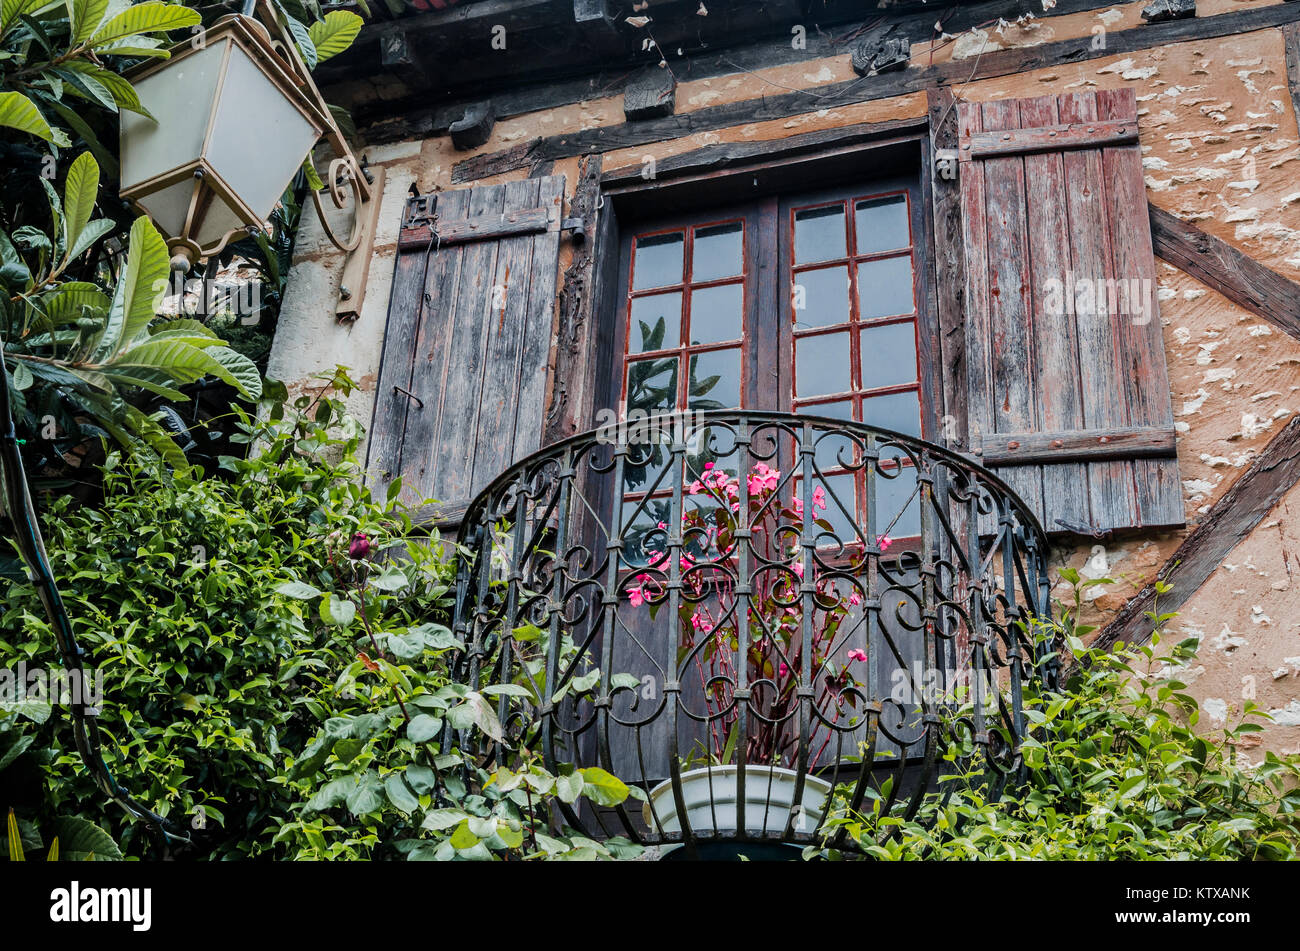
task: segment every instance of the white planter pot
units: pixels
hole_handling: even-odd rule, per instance
[[[682,791],[690,827],[693,832],[707,833],[743,830],[750,835],[779,835],[784,832],[793,805],[797,772],[781,767],[747,766],[745,772],[745,801],[742,809],[737,801],[737,766],[716,766],[693,769],[681,774]],[[826,780],[809,775],[804,780],[801,810],[795,819],[794,830],[798,833],[812,833],[816,830],[832,788]],[[643,811],[652,830],[656,828],[650,809],[654,810],[665,833],[680,832],[682,828],[674,800],[671,780],[665,780],[652,790]]]

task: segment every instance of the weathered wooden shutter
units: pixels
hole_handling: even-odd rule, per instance
[[[1170,395],[1156,297],[1156,279],[1139,145],[1135,95],[1129,89],[978,103],[958,102],[959,163],[965,254],[970,446],[1036,510],[1048,532],[1178,525],[1184,523]]]
[[[402,497],[412,501],[432,498],[440,503],[430,515],[454,523],[472,497],[512,463],[540,447],[557,286],[558,255],[564,176],[550,176],[426,195],[408,200],[399,240],[367,465],[375,491],[381,494],[395,477],[402,478]]]

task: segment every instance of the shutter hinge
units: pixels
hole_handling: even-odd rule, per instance
[[[957,149],[935,149],[934,158],[936,172],[939,178],[946,180],[956,180],[958,176],[958,168],[959,162]]]
[[[572,240],[576,243],[580,244],[585,243],[586,238],[585,221],[582,217],[568,217],[561,220],[560,231],[572,231]]]

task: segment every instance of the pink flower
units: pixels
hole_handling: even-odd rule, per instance
[[[714,463],[710,461],[705,463],[703,467],[706,470],[712,469],[714,467]]]
[[[784,677],[788,675],[788,669],[787,665],[783,661],[779,665],[779,676]]]
[[[861,595],[858,591],[854,590],[850,595],[848,599],[850,605],[855,606],[860,605],[863,599]]]
[[[826,508],[825,493],[823,486],[817,486],[814,490],[812,500],[814,509],[820,509],[824,510]]]
[[[802,579],[804,576],[804,567],[802,562],[794,562],[791,567],[795,574]]]
[[[847,656],[849,660],[854,661],[865,662],[868,658],[866,652],[860,649],[853,649],[848,651]]]
[[[893,541],[888,535],[880,535],[876,540],[881,552],[887,551],[890,546],[892,545]]]

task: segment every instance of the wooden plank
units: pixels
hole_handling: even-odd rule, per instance
[[[966,333],[968,397],[967,403],[968,441],[973,442],[986,433],[994,432],[992,348],[988,227],[985,203],[985,162],[964,167],[960,180],[965,270]],[[957,102],[958,134],[982,129],[982,118],[979,104]],[[997,527],[989,516],[979,517],[977,534],[986,535]]]
[[[400,474],[401,458],[408,413],[414,405],[409,396],[397,389],[411,390],[416,350],[412,345],[418,330],[424,292],[424,279],[429,256],[422,253],[398,253],[395,261],[388,308],[373,417],[367,444],[367,469],[376,498],[384,498],[391,481]]]
[[[1242,308],[1268,321],[1293,337],[1300,338],[1300,285],[1268,268],[1228,243],[1151,204],[1148,209],[1155,254],[1202,282]]]
[[[988,253],[990,356],[992,406],[991,429],[982,430],[986,438],[992,433],[1027,431],[1038,427],[1035,409],[1035,380],[1037,374],[1031,342],[1031,282],[1026,214],[1026,188],[1024,162],[1018,155],[983,160]],[[1044,519],[1041,470],[1020,468],[1000,474],[1040,520]],[[1019,128],[1020,121],[1018,100],[984,102],[980,108],[983,131],[997,131]]]
[[[1074,459],[1088,460],[1172,456],[1176,454],[1176,434],[1171,424],[1169,429],[1143,428],[1119,428],[1103,430],[1088,430],[1078,429],[1040,432],[1002,433],[987,438],[974,451],[986,465],[1014,466],[1046,461],[1054,463],[1053,467],[1072,472],[1077,468],[1054,464]],[[1073,491],[1078,492],[1077,482]]]
[[[423,402],[423,407],[409,415],[402,454],[402,472],[406,494],[414,501],[423,501],[436,495],[432,477],[434,448],[437,444],[444,406],[443,398],[449,366],[447,355],[456,338],[455,316],[463,256],[482,244],[443,249],[432,254],[425,284],[425,295],[415,345],[415,370],[412,380],[412,390]],[[439,193],[438,208],[450,215],[461,217],[468,213],[472,190],[460,190]]]
[[[941,363],[942,396],[939,439],[948,448],[958,450],[965,448],[968,435],[967,407],[965,293],[965,270],[961,207],[961,189],[957,178],[944,178],[936,173],[932,178],[932,224],[934,256],[934,281],[938,330],[938,358]],[[930,91],[926,97],[932,156],[941,150],[955,150],[957,141],[957,114],[951,89]]]
[[[555,328],[560,233],[556,229],[532,237],[532,263],[529,273],[528,302],[525,309],[524,340],[516,381],[517,403],[512,463],[537,450],[542,444],[548,378],[547,371]],[[564,198],[565,180],[563,176],[549,176],[540,180],[538,200],[559,216]],[[498,473],[487,473],[489,480]]]
[[[910,69],[875,77],[867,84],[860,78],[820,87],[814,93],[799,91],[700,109],[661,119],[603,127],[551,136],[526,145],[531,158],[556,160],[584,154],[637,146],[731,126],[793,117],[807,112],[813,107],[824,109],[889,98],[936,87],[1010,75],[1168,45],[1270,28],[1300,20],[1300,4],[1279,4],[1206,17],[1171,21],[1107,33],[1105,48],[1094,48],[1092,35],[1028,47],[987,52],[974,64],[960,60],[922,69]],[[453,167],[453,181],[464,182],[529,166],[518,154],[508,157],[500,151],[464,160]]]
[[[964,137],[960,144],[960,159],[964,161],[1019,154],[1049,151],[1056,152],[1074,148],[1091,148],[1109,144],[1130,144],[1138,142],[1138,125],[1135,117],[1128,120],[1112,120],[1073,124],[1056,124],[1016,130],[987,131]]]
[[[530,301],[530,275],[533,268],[533,239],[526,234],[498,239],[490,280],[486,286],[488,296],[484,354],[477,394],[471,389],[466,396],[477,404],[478,423],[467,436],[475,447],[464,493],[449,498],[471,498],[514,461],[516,419],[521,405],[520,374],[527,337]],[[523,179],[505,184],[504,210],[537,205],[540,179]],[[452,474],[438,474],[439,481],[445,481]],[[554,273],[551,269],[552,290],[554,295]]]
[[[1255,529],[1300,478],[1300,417],[1283,427],[1173,554],[1151,583],[1127,604],[1094,641],[1092,646],[1105,650],[1113,649],[1118,643],[1141,644],[1149,640],[1152,628],[1147,613],[1157,609],[1161,614],[1178,611],[1203,585],[1237,545]],[[1156,582],[1170,585],[1171,589],[1157,597]]]
[[[1026,185],[1026,210],[1032,316],[1030,338],[1036,368],[1035,388],[1039,427],[1049,431],[1077,431],[1083,426],[1077,333],[1072,317],[1062,308],[1047,307],[1044,289],[1052,279],[1064,281],[1070,266],[1070,236],[1066,211],[1067,198],[1063,155],[1059,152],[1026,155],[1023,160]],[[1088,466],[1052,458],[1035,460],[1052,462],[1039,468],[1043,494],[1043,512],[1039,521],[1061,519],[1076,525],[1089,524]],[[1058,97],[1050,95],[1020,101],[1021,125],[1037,128],[1052,127],[1059,122]],[[1006,464],[1011,458],[992,453],[986,440],[983,459],[985,465]],[[1014,443],[1024,446],[1043,435],[1035,433],[1030,439],[1018,439],[1013,435],[1000,435],[999,442],[1004,446]]]
[[[520,209],[503,213],[456,220],[445,220],[440,217],[431,222],[424,222],[402,230],[399,236],[399,251],[422,249],[434,241],[440,248],[475,241],[496,239],[516,235],[524,235],[558,228],[559,221],[553,208],[536,207]]]
[[[1119,377],[1125,388],[1130,425],[1173,430],[1171,395],[1156,292],[1157,278],[1148,217],[1143,208],[1146,192],[1140,149],[1136,144],[1104,146],[1102,157],[1112,248],[1113,276],[1129,289],[1127,302],[1120,301],[1124,311],[1114,314],[1120,361]],[[1132,462],[1137,520],[1132,527],[1182,525],[1186,518],[1177,459],[1137,459]],[[1096,93],[1099,118],[1137,125],[1137,103],[1132,87]]]
[[[1071,244],[1070,273],[1093,280],[1114,276],[1112,270],[1102,157],[1098,150],[1064,152],[1065,190]],[[1128,425],[1126,400],[1116,356],[1116,338],[1109,310],[1103,306],[1083,311],[1073,307],[1077,334],[1084,427],[1091,429],[1120,428]],[[1123,461],[1092,463],[1088,488],[1090,508],[1089,526],[1093,531],[1131,525],[1137,517],[1131,462]],[[1061,121],[1076,122],[1097,119],[1095,97],[1091,92],[1062,95],[1059,107]],[[1054,515],[1044,522],[1049,532],[1059,526]]]

